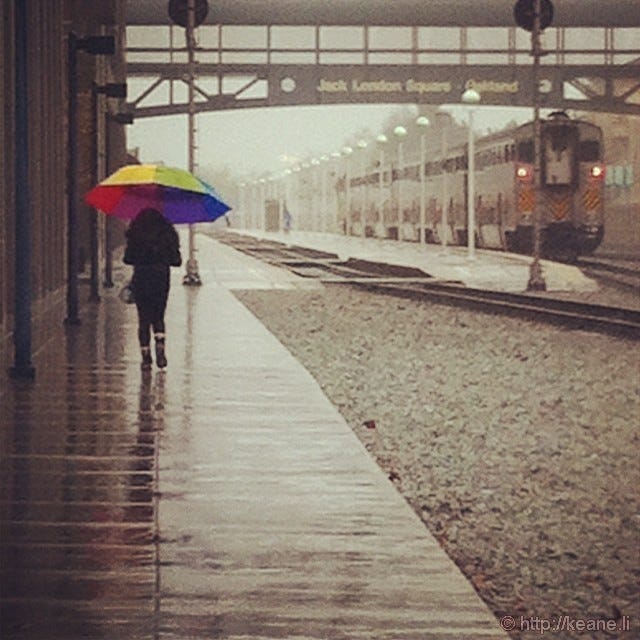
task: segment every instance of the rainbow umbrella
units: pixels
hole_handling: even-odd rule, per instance
[[[189,172],[181,169],[151,164],[138,164],[124,166],[101,182],[84,196],[87,204],[107,214],[126,220],[131,220],[144,208],[154,208],[161,212],[167,220],[175,224],[188,223],[211,222],[224,215],[232,208],[221,200],[215,189]]]

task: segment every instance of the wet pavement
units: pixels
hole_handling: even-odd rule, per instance
[[[3,639],[274,638],[409,640],[506,638],[492,614],[380,470],[304,368],[228,290],[233,288],[318,286],[198,236],[202,288],[181,287],[181,273],[175,270],[167,317],[169,368],[164,372],[139,370],[135,310],[121,303],[113,290],[82,310],[82,325],[61,331],[36,358],[36,383],[21,383],[4,379],[0,400],[0,635]]]
[[[531,256],[477,248],[471,258],[467,247],[429,244],[373,238],[366,238],[327,233],[299,231],[283,232],[270,232],[259,230],[233,229],[235,233],[337,253],[341,259],[354,258],[418,268],[432,277],[447,281],[461,282],[468,287],[513,292],[526,292],[530,276]],[[548,291],[593,292],[598,290],[597,283],[583,274],[577,266],[542,259],[540,263]]]

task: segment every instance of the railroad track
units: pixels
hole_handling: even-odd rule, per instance
[[[323,283],[330,286],[355,286],[369,291],[419,300],[431,300],[435,302],[479,311],[527,318],[540,322],[547,322],[577,330],[595,331],[633,339],[640,339],[640,311],[545,297],[544,293],[528,294],[475,289],[467,287],[460,282],[439,280],[416,268],[378,263],[355,259],[341,260],[337,254],[229,233],[217,233],[214,238],[247,254],[280,267],[285,268],[302,277],[319,279]]]
[[[631,260],[609,259],[595,256],[580,258],[578,264],[586,275],[609,286],[625,291],[629,291],[633,293],[640,294],[640,262]]]

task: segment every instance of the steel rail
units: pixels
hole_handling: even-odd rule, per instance
[[[619,264],[594,258],[580,258],[578,264],[584,271],[586,275],[606,285],[622,291],[633,293],[640,296],[640,263],[635,266],[628,266],[625,264]]]
[[[215,234],[216,239],[258,259],[289,270],[302,277],[319,279],[324,285],[353,286],[369,291],[419,300],[430,300],[435,302],[484,312],[523,318],[559,325],[575,330],[594,331],[622,338],[640,339],[640,311],[621,307],[613,307],[570,300],[552,298],[542,292],[524,294],[482,289],[469,288],[459,282],[439,280],[416,268],[354,259],[341,260],[336,254],[270,241],[230,237],[235,234]]]
[[[424,283],[406,284],[380,283],[362,281],[351,284],[373,291],[417,299],[425,299],[488,313],[496,313],[564,326],[570,329],[601,332],[623,338],[640,339],[640,311],[630,309],[546,298],[539,295],[516,294],[486,290],[471,289],[455,283]],[[330,285],[336,282],[326,281]]]

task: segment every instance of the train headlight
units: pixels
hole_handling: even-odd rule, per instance
[[[532,173],[531,169],[527,166],[523,165],[518,165],[516,169],[516,176],[519,181],[524,182],[530,182],[532,177]]]
[[[603,179],[605,174],[605,167],[602,165],[594,165],[591,169],[591,177],[597,179]]]

